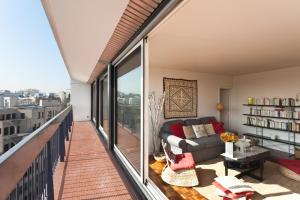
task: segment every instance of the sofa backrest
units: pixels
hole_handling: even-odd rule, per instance
[[[172,134],[171,133],[169,127],[172,123],[173,124],[180,122],[187,126],[199,124],[207,124],[211,121],[216,120],[216,118],[212,116],[207,116],[209,117],[194,118],[182,120],[181,119],[177,119],[164,122],[161,128],[161,129],[160,133],[164,132]]]
[[[199,118],[201,124],[207,124],[211,121],[215,121],[216,119],[216,118],[212,116],[207,116],[209,117],[205,117]]]

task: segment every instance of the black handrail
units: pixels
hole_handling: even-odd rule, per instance
[[[72,107],[70,105],[52,119],[30,134],[1,156],[0,157],[0,199],[50,199],[50,200],[54,199],[53,190],[53,172],[58,161],[64,161],[65,151],[65,140],[69,140],[69,132],[72,125],[73,119]]]

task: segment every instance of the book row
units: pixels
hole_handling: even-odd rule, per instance
[[[276,109],[272,110],[268,109],[262,109],[250,108],[249,110],[249,114],[251,115],[255,115],[269,117],[277,117],[293,119],[300,119],[300,111],[287,110],[281,109]]]
[[[248,102],[246,102],[250,105],[266,105],[283,106],[298,106],[300,105],[300,101],[299,101],[294,98],[277,98],[279,97],[270,98],[266,97],[262,98],[258,98],[248,97]]]
[[[299,132],[300,132],[300,123],[292,122],[283,122],[275,120],[263,118],[249,117],[247,117],[246,120],[246,124],[254,126],[256,126],[268,128],[278,129],[286,131]]]

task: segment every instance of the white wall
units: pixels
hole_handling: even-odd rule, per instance
[[[91,113],[91,86],[88,84],[73,80],[71,82],[71,103],[73,108],[74,120],[75,121],[87,121],[91,120],[90,111]]]
[[[232,77],[223,75],[219,75],[203,73],[189,71],[168,69],[163,69],[151,68],[150,71],[150,80],[149,91],[154,91],[156,94],[161,95],[163,91],[163,77],[171,78],[175,78],[193,80],[197,80],[198,86],[198,117],[208,116],[212,116],[219,117],[219,113],[216,109],[216,105],[219,100],[219,92],[220,88],[232,88]]]
[[[163,77],[184,79],[191,80],[197,80],[198,88],[198,117],[210,116],[214,116],[219,119],[219,113],[216,109],[216,105],[219,100],[219,92],[220,88],[232,88],[232,77],[223,75],[219,75],[211,74],[180,70],[168,69],[160,69],[151,67],[149,70],[149,77],[147,77],[147,81],[149,78],[149,86],[145,87],[147,92],[152,92],[153,90],[158,98],[163,92]],[[145,125],[145,131],[147,127],[149,128],[149,153],[153,152],[152,151],[152,141],[151,126],[147,126]],[[164,120],[166,120],[162,119],[162,124]],[[145,120],[145,124],[148,122]],[[148,109],[147,105],[145,108]]]
[[[247,103],[247,97],[254,97],[258,98],[263,97],[288,97],[295,98],[297,93],[300,93],[300,67],[295,67],[293,68],[288,68],[279,70],[275,70],[266,72],[256,73],[246,75],[236,76],[233,79],[232,99],[231,106],[232,107],[231,114],[231,118],[232,128],[240,133],[244,133],[247,132],[252,133],[256,133],[255,128],[251,127],[247,127],[242,125],[245,121],[246,117],[241,114],[248,113],[248,107],[243,106],[241,105]],[[264,134],[269,136],[274,134],[283,139],[288,139],[288,135],[286,132],[276,131],[272,131],[264,129]],[[287,146],[274,143],[266,142],[266,144],[273,148],[287,151]],[[298,136],[298,141],[300,138]]]

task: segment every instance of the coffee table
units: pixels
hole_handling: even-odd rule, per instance
[[[270,153],[270,151],[269,150],[258,146],[254,146],[251,150],[245,153],[241,153],[237,151],[234,152],[234,156],[232,157],[229,156],[225,153],[221,154],[224,160],[225,172],[226,177],[228,174],[228,169],[234,169],[240,172],[240,173],[235,177],[240,178],[245,175],[260,181],[263,181],[264,164],[265,160],[269,157]],[[252,173],[256,170],[259,169],[259,174],[258,176]]]

